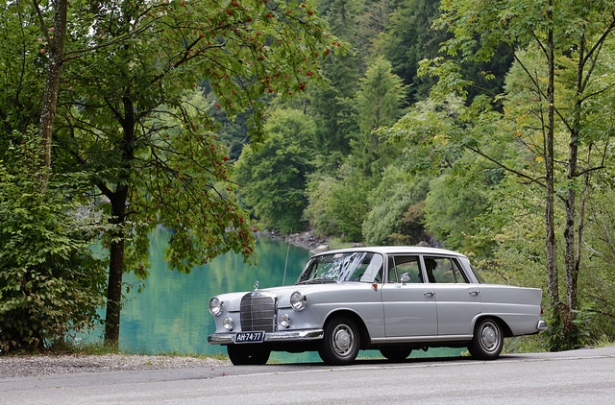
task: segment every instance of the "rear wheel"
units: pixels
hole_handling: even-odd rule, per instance
[[[468,349],[473,357],[484,360],[491,360],[498,357],[503,347],[503,333],[497,321],[490,318],[479,320],[475,328],[473,340],[468,347]]]
[[[405,360],[409,356],[413,349],[401,348],[383,348],[379,350],[383,356],[387,359],[392,362],[401,362]]]
[[[360,335],[359,330],[355,322],[351,319],[344,317],[334,317],[326,325],[324,331],[324,338],[318,352],[321,358],[326,364],[337,365],[347,365],[352,363],[358,354],[360,346]]]
[[[263,348],[262,346],[248,344],[246,345],[228,345],[227,350],[229,358],[234,365],[262,365],[266,364],[270,356],[271,350]]]

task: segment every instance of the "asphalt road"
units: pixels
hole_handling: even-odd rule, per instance
[[[271,365],[262,366],[195,368],[176,370],[128,372],[86,373],[69,375],[0,379],[0,404],[14,405],[41,404],[179,404],[253,405],[324,404],[375,404],[379,405],[400,404],[538,404],[542,405],[581,404],[615,404],[615,346],[597,349],[587,349],[567,352],[517,355],[503,355],[499,360],[486,362],[462,358],[409,360],[399,364],[391,364],[378,360],[358,361],[355,365],[346,367],[332,367],[321,364]]]

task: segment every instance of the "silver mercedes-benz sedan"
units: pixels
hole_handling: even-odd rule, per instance
[[[400,361],[408,357],[412,350],[433,347],[467,347],[472,356],[479,359],[495,359],[500,355],[505,337],[534,334],[547,328],[541,317],[541,289],[503,285],[485,284],[473,270],[467,257],[457,252],[442,249],[419,247],[364,247],[329,251],[311,256],[295,285],[218,295],[209,300],[209,311],[215,317],[216,331],[208,337],[208,343],[226,345],[230,359],[234,365],[266,364],[272,351],[317,351],[325,363],[340,365],[353,363],[360,349],[379,349],[383,356],[391,361]]]

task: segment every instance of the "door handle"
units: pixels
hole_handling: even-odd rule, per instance
[[[471,291],[469,291],[469,294],[473,296],[477,296],[479,293],[479,291],[475,290]]]
[[[435,295],[435,292],[431,291],[432,292],[424,292],[424,295],[427,296],[431,297]]]

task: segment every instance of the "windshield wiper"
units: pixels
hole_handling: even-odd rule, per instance
[[[338,281],[339,280],[324,278],[314,278],[316,279],[303,280],[298,282],[297,284],[318,284],[333,283],[337,283]]]

